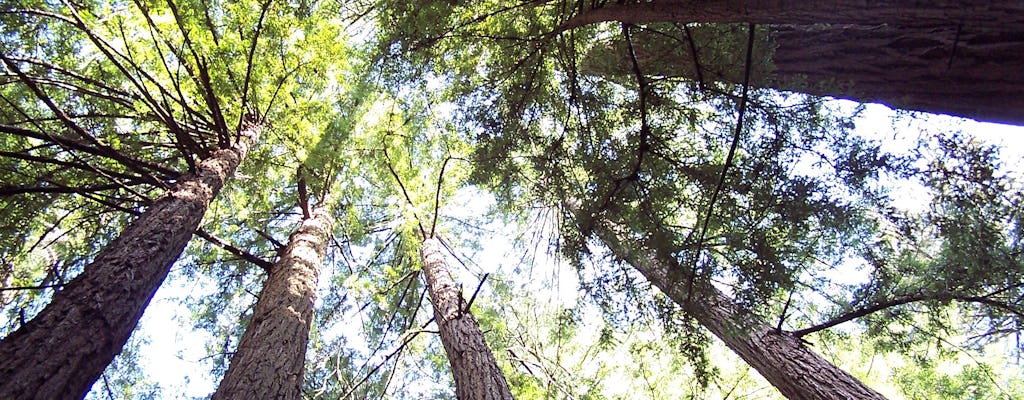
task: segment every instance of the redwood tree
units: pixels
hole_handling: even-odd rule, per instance
[[[234,145],[215,152],[197,166],[196,172],[185,176],[129,226],[85,267],[84,272],[67,284],[39,314],[0,342],[0,397],[54,399],[83,397],[130,336],[147,305],[199,225],[209,204],[243,160],[262,129],[259,124],[247,124]]]
[[[681,265],[672,255],[673,249],[663,248],[667,243],[649,239],[658,235],[646,235],[630,232],[604,215],[598,215],[592,226],[594,232],[616,257],[626,261],[690,315],[722,341],[789,399],[826,400],[857,399],[885,399],[883,396],[808,348],[800,338],[770,325],[741,307],[709,283],[693,276],[689,266]],[[695,277],[699,281],[692,286],[687,284]],[[589,220],[591,216],[576,217]]]
[[[1024,29],[1017,31],[984,31],[948,26],[906,28],[881,25],[864,27],[857,26],[804,27],[786,25],[768,27],[769,40],[775,47],[771,58],[772,72],[761,85],[776,89],[869,102],[882,103],[894,108],[952,115],[984,121],[1024,125],[1024,97],[1017,95],[1024,90],[1024,76],[1015,72],[1024,68]],[[734,74],[734,82],[741,82]]]
[[[1024,65],[1024,33],[969,30],[951,26],[921,27],[898,27],[887,25],[771,25],[757,28],[759,37],[763,42],[761,58],[771,60],[767,65],[756,67],[750,81],[754,86],[884,104],[895,108],[953,115],[987,121],[1024,125],[1024,99],[1017,95],[1024,87],[1024,77],[1017,73]],[[742,83],[742,43],[740,30],[705,25],[682,29],[669,25],[651,25],[633,38],[641,64],[649,74],[694,81]],[[588,72],[601,73],[632,74],[630,62],[626,56],[624,43],[618,41],[612,46],[597,46],[591,51]]]
[[[306,349],[313,316],[315,292],[326,249],[331,237],[333,220],[328,207],[317,207],[309,217],[303,219],[299,228],[294,232],[279,259],[270,269],[251,319],[231,360],[230,365],[214,395],[213,399],[252,399],[256,398],[301,399]]]
[[[511,400],[512,396],[506,380],[485,340],[482,332],[472,314],[459,286],[452,278],[444,258],[443,248],[438,238],[428,238],[422,241],[420,252],[423,272],[434,310],[434,316],[455,382],[457,398],[461,400]]]
[[[1024,89],[1024,79],[1017,73],[1024,65],[1024,5],[1015,1],[988,2],[942,1],[925,3],[889,2],[860,3],[836,1],[811,3],[794,1],[764,3],[742,1],[730,2],[657,1],[637,4],[610,4],[580,12],[558,29],[565,29],[605,21],[639,24],[664,23],[753,23],[766,25],[767,38],[774,50],[770,55],[771,73],[752,82],[757,86],[885,104],[896,108],[952,115],[992,122],[1024,124],[1024,99],[1017,95]],[[721,37],[706,36],[703,45],[695,43],[695,37],[685,37],[680,30],[672,29],[672,34],[648,37],[667,55],[676,54],[661,70],[670,76],[682,74],[691,79],[701,78],[700,64],[727,53],[719,46]],[[726,73],[717,77],[733,83],[742,83],[742,77],[737,68],[723,69]]]
[[[726,1],[656,0],[648,2],[628,3],[606,3],[593,8],[583,10],[563,24],[565,28],[606,21],[613,21],[636,24],[656,22],[745,23],[768,24],[854,24],[869,25],[886,24],[904,26],[963,26],[970,29],[1005,31],[1024,31],[1024,5],[1011,0],[980,2],[960,0],[942,0],[927,2],[909,2],[897,0],[856,2],[837,0],[810,2],[796,0],[774,1],[769,2],[748,0]]]

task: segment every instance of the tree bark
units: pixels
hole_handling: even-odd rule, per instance
[[[301,226],[293,233],[283,254],[271,269],[255,307],[254,313],[231,360],[230,365],[212,399],[271,399],[300,400],[304,371],[305,354],[314,310],[315,291],[332,229],[332,219],[327,207],[318,207],[310,217],[302,221]]]
[[[209,204],[245,157],[262,128],[254,125],[245,127],[238,144],[229,149],[218,150],[199,164],[194,174],[186,175],[96,256],[80,275],[67,284],[37,316],[0,342],[0,399],[61,399],[82,398],[127,341],[149,302],[199,225]]]
[[[1024,2],[988,2],[981,5],[947,1],[921,6],[906,2],[869,2],[869,8],[859,2],[842,2],[854,8],[863,7],[856,12],[838,11],[815,2],[774,2],[759,9],[739,7],[742,2],[722,2],[697,7],[691,2],[646,3],[642,5],[617,5],[582,13],[581,17],[599,10],[604,19],[626,22],[750,22],[776,24],[767,28],[771,52],[761,49],[770,60],[770,72],[752,76],[754,86],[882,104],[901,109],[951,115],[984,121],[1024,125],[1024,77],[1020,72],[1024,65]],[[721,37],[711,36],[702,41],[700,26],[692,28],[699,55],[694,61],[683,40],[667,42],[664,36],[647,35],[633,43],[654,57],[643,72],[696,79],[695,64],[721,72],[707,77],[733,83],[742,82],[744,60],[737,59],[744,51],[735,48],[723,49],[723,43],[745,43],[741,40],[723,41]],[[632,9],[649,10],[653,8],[686,10],[685,18],[678,17],[680,11],[648,13],[639,18]],[[625,51],[615,48],[620,70],[630,65],[624,59]],[[881,5],[890,3],[908,4],[903,7]],[[735,7],[734,12],[726,13],[727,7]],[[849,17],[868,13],[861,19]],[[784,9],[791,6],[799,12]],[[874,12],[878,18],[867,18]]]
[[[635,24],[665,22],[688,23],[744,23],[767,24],[855,24],[872,25],[885,24],[901,26],[960,26],[969,30],[1024,31],[1024,3],[1016,0],[988,1],[954,0],[919,1],[889,0],[854,1],[848,0],[806,1],[800,0],[657,0],[649,2],[609,4],[582,12],[565,23],[561,29],[570,29],[589,24],[614,21]]]
[[[984,121],[1024,125],[1024,74],[1019,73],[1024,67],[1024,30],[1016,33],[973,32],[952,27],[930,28],[896,28],[889,26],[820,25],[816,26],[786,26],[759,27],[758,35],[765,38],[755,46],[756,60],[771,59],[769,64],[756,64],[750,80],[753,86],[888,105],[894,108],[952,115]],[[684,37],[668,41],[664,35],[640,32],[632,37],[643,73],[651,75],[736,83],[743,82],[744,49],[735,47],[744,43],[745,31],[723,34],[721,29],[695,27],[690,30],[698,55],[695,61]],[[631,61],[627,58],[624,43],[595,47],[585,63],[586,68],[595,73],[632,74]],[[683,32],[669,32],[683,37]]]
[[[778,89],[887,105],[894,108],[952,115],[984,121],[1024,125],[1024,73],[1024,30],[1011,33],[994,33],[960,30],[955,27],[900,29],[889,26],[861,27],[809,27],[778,26],[770,28],[771,41],[776,47],[772,57],[773,72],[763,86]],[[738,74],[732,81],[739,82]]]
[[[512,396],[506,380],[486,342],[478,325],[467,306],[460,290],[451,277],[442,252],[440,242],[435,238],[430,238],[423,241],[421,251],[423,271],[434,309],[434,314],[440,333],[440,337],[449,360],[456,387],[456,397],[461,400],[511,400]]]
[[[789,399],[812,400],[885,399],[883,396],[821,357],[805,346],[800,339],[787,332],[777,330],[755,316],[743,310],[712,285],[695,281],[693,295],[689,295],[687,288],[691,273],[690,269],[679,264],[669,251],[648,240],[640,240],[609,220],[599,217],[594,222],[594,231],[616,256],[631,264],[652,283],[729,347]]]

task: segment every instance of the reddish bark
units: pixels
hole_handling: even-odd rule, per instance
[[[648,241],[638,240],[620,227],[603,218],[595,222],[594,231],[616,256],[628,262],[639,271],[652,283],[729,347],[789,399],[814,400],[880,399],[884,397],[844,371],[838,368],[808,348],[796,337],[785,331],[778,331],[755,316],[744,311],[710,284],[695,283],[692,298],[687,290],[691,270],[677,262],[667,251]]]
[[[1013,1],[995,2],[944,1],[924,3],[889,1],[859,2],[731,1],[702,2],[694,1],[658,1],[650,3],[614,5],[584,12],[566,26],[606,21],[638,23],[669,22],[692,22],[709,23],[748,22],[772,25],[758,28],[769,35],[771,74],[754,77],[752,85],[867,102],[882,103],[896,108],[957,116],[992,122],[1024,125],[1024,76],[1018,72],[1024,69],[1024,2]],[[649,46],[660,61],[648,65],[647,73],[696,78],[692,56],[681,41],[668,43],[664,37],[656,38],[667,43],[637,43],[639,47]],[[734,58],[743,51],[721,49],[723,38],[711,37],[699,44],[698,64],[721,72],[716,78],[733,83],[742,82],[742,61]],[[700,26],[694,28],[699,41]]]
[[[895,28],[888,26],[786,26],[759,27],[758,35],[763,38],[755,47],[755,60],[770,59],[770,65],[756,65],[750,80],[753,86],[883,104],[896,108],[952,115],[992,122],[1024,124],[1024,86],[1024,76],[1016,71],[1024,70],[1024,31],[1019,34],[972,32],[951,27],[943,28]],[[678,36],[678,40],[669,40],[662,35],[641,32],[634,35],[634,45],[644,74],[697,79],[698,65],[705,81],[742,82],[745,50],[738,47],[746,30],[723,34],[721,30],[694,27],[691,31],[698,56],[695,63],[684,34],[680,31],[668,31]],[[623,43],[608,47],[595,47],[585,65],[590,71],[601,74],[632,75],[631,65]]]
[[[83,272],[55,295],[51,302],[33,319],[0,342],[0,399],[59,399],[82,398],[106,367],[121,350],[149,302],[197,228],[209,204],[245,157],[260,130],[257,125],[242,131],[242,139],[234,147],[217,151],[198,165],[196,174],[186,175],[96,256]]]
[[[478,325],[466,304],[458,285],[452,279],[442,253],[440,242],[434,238],[423,240],[421,251],[423,271],[433,305],[435,319],[440,331],[440,337],[448,358],[455,381],[457,398],[461,400],[511,400],[512,396],[506,380],[486,342]]]
[[[314,310],[315,291],[331,233],[332,219],[327,209],[321,207],[312,213],[291,236],[285,251],[272,268],[260,294],[251,320],[244,333],[227,371],[212,399],[273,399],[300,400],[304,371],[305,354]]]
[[[896,108],[952,115],[985,121],[1024,125],[1024,73],[1024,30],[1014,33],[993,33],[962,30],[958,33],[957,27],[900,29],[887,26],[810,28],[787,26],[770,27],[771,42],[776,45],[772,58],[774,72],[764,85],[778,89],[883,104]]]
[[[991,1],[949,0],[928,1],[880,0],[865,1],[843,0],[809,1],[797,0],[657,0],[649,2],[606,4],[598,8],[583,11],[563,25],[563,30],[594,23],[615,21],[635,24],[665,22],[690,23],[745,23],[768,24],[853,24],[872,25],[885,24],[903,26],[962,26],[970,30],[1024,31],[1024,3],[1014,0]]]

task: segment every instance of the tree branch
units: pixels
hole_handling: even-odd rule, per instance
[[[231,243],[212,234],[202,229],[197,229],[196,233],[198,236],[240,258],[261,267],[265,272],[270,273],[273,268],[274,264],[256,256],[231,244]]]
[[[161,174],[168,178],[175,179],[180,176],[180,172],[155,164],[139,160],[135,160],[120,154],[114,150],[107,147],[101,148],[93,147],[67,137],[38,132],[15,126],[0,124],[0,132],[47,141],[57,144],[69,150],[77,150],[89,154],[110,159],[118,162],[126,167],[130,170],[143,175],[149,175],[150,171],[156,172]],[[152,181],[159,185],[161,181],[153,176]]]
[[[755,25],[749,23],[744,77],[735,130],[731,144],[717,184],[709,201],[706,214],[696,244],[697,248],[694,254],[694,259],[687,287],[687,304],[691,299],[694,279],[698,271],[701,250],[713,212],[715,203],[723,188],[729,168],[732,163],[742,130],[747,101],[750,77],[752,66],[752,56],[754,43]]]
[[[0,185],[0,197],[8,197],[22,194],[37,193],[57,193],[64,194],[90,192],[96,192],[121,188],[120,184],[108,184],[83,187],[57,186],[22,186]]]
[[[382,142],[383,153],[387,162],[388,169],[398,184],[407,202],[410,207],[415,207],[415,204],[412,200],[402,181],[393,166],[387,151],[387,144]],[[426,231],[423,226],[421,218],[420,218],[413,209],[413,214],[417,221],[417,223],[423,239],[429,238]]]
[[[37,290],[42,290],[50,288],[60,288],[66,285],[63,284],[49,284],[45,285],[27,286],[5,287],[0,287],[0,292],[9,291]]]
[[[439,202],[440,194],[443,183],[444,173],[447,165],[452,158],[450,155],[446,157],[439,172],[437,186],[435,196],[435,201],[433,213],[433,220],[431,226],[430,237],[434,237],[436,228],[439,211]]]
[[[800,337],[823,330],[890,308],[917,302],[934,300],[943,301],[958,301],[983,304],[1001,309],[1024,318],[1024,311],[1007,303],[991,299],[991,293],[983,296],[963,296],[946,293],[943,294],[919,294],[909,295],[876,304],[844,313],[823,323],[807,328],[790,332],[793,336]]]

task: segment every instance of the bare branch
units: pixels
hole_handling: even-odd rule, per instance
[[[229,242],[210,233],[202,229],[198,229],[196,233],[198,236],[240,258],[262,268],[265,272],[270,273],[273,268],[274,264],[250,253],[233,245]]]
[[[42,290],[50,288],[60,288],[66,285],[63,284],[46,284],[48,285],[27,286],[5,287],[0,287],[0,292],[9,291],[39,290]]]
[[[392,165],[393,164],[387,152],[387,145],[382,140],[382,145],[383,153],[387,162],[388,169],[398,184],[406,200],[410,207],[415,207],[415,204],[412,200],[401,179]],[[429,238],[422,224],[422,219],[413,211],[414,216],[416,219],[423,239]]]
[[[438,179],[436,191],[435,196],[435,201],[433,213],[433,220],[431,224],[430,237],[434,237],[436,228],[439,211],[439,206],[440,194],[442,187],[445,170],[449,162],[453,158],[450,156],[446,157],[438,174]]]
[[[908,295],[885,301],[844,313],[823,323],[803,329],[790,332],[797,337],[802,337],[812,333],[827,329],[880,311],[899,306],[922,301],[957,301],[982,304],[1003,310],[1024,318],[1024,310],[1016,306],[990,298],[991,294],[980,296],[966,296],[947,293],[932,294],[918,294]]]
[[[149,162],[134,159],[123,155],[113,149],[106,146],[98,148],[84,144],[79,141],[63,136],[53,135],[48,133],[38,132],[15,126],[0,124],[0,132],[52,142],[68,150],[77,150],[85,153],[110,159],[118,162],[131,170],[144,176],[149,176],[151,170],[171,179],[175,179],[181,175],[177,171]],[[151,182],[158,185],[162,185],[162,180],[150,176]]]

